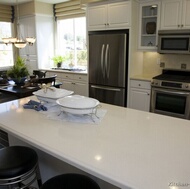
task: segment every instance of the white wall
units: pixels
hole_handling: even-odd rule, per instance
[[[158,61],[166,63],[165,64],[165,68],[177,69],[181,69],[181,63],[186,64],[188,70],[190,70],[190,55],[186,55],[172,54],[160,54],[156,52],[144,52],[143,55],[143,74],[154,74],[156,75],[161,73],[162,69],[158,63],[157,63]]]

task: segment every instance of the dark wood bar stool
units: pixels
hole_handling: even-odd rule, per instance
[[[28,147],[22,146],[12,146],[1,149],[0,150],[0,189],[2,185],[3,186],[7,186],[7,188],[17,188],[22,189],[26,188],[30,186],[35,182],[33,181],[37,181],[38,186],[41,187],[42,185],[40,173],[38,165],[38,157],[36,152],[32,149]]]
[[[99,185],[92,179],[91,178],[84,175],[71,173],[67,173],[69,174],[64,174],[56,176],[50,179],[44,183],[41,189],[76,189],[100,189]]]

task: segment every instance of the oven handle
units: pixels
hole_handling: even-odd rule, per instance
[[[183,92],[177,91],[165,90],[153,88],[154,91],[167,93],[174,94],[186,95],[190,95],[190,92]]]

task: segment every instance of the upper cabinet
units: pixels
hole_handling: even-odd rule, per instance
[[[88,31],[97,30],[123,29],[129,27],[131,23],[131,2],[129,1],[113,2],[113,1],[110,3],[103,4],[98,3],[98,4],[89,5],[87,9],[87,23]]]
[[[190,0],[164,0],[166,1],[162,1],[161,18],[161,29],[189,29],[190,27]]]
[[[157,45],[157,33],[159,26],[160,18],[159,20],[160,12],[160,1],[155,1],[153,2],[145,3],[141,3],[140,6],[140,18],[139,37],[139,43],[138,48],[142,50],[155,50]]]

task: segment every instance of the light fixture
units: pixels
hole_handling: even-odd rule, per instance
[[[7,45],[10,44],[14,44],[15,46],[16,47],[21,49],[22,48],[26,47],[27,44],[31,46],[35,43],[36,39],[37,38],[31,37],[26,37],[25,41],[22,36],[20,31],[19,16],[18,4],[18,0],[16,0],[17,10],[17,38],[14,37],[2,38],[3,42]]]

